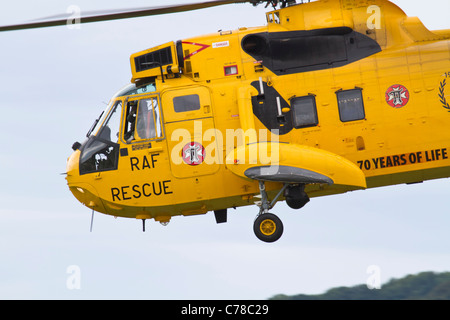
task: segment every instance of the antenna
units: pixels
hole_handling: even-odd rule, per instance
[[[90,232],[92,232],[93,227],[94,213],[94,209],[92,209],[91,220],[90,228]]]

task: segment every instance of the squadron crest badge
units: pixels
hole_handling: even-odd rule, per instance
[[[186,164],[194,166],[202,163],[205,157],[205,149],[200,143],[196,142],[190,142],[185,145],[182,150],[182,156],[183,160]]]
[[[392,107],[397,108],[401,108],[405,106],[408,102],[410,97],[408,89],[404,86],[402,85],[392,85],[386,92],[386,102]]]

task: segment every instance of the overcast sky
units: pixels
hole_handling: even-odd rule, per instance
[[[0,159],[0,299],[266,299],[276,294],[321,293],[332,287],[364,284],[369,276],[367,268],[374,265],[379,268],[382,282],[422,271],[450,271],[449,203],[450,181],[446,179],[407,186],[395,186],[314,199],[301,211],[290,210],[283,202],[271,210],[282,219],[285,229],[283,237],[276,243],[266,244],[255,238],[252,227],[258,207],[239,208],[230,212],[227,224],[216,225],[213,214],[190,217],[176,217],[165,227],[153,221],[147,223],[147,233],[141,232],[141,220],[118,218],[95,214],[93,233],[89,232],[91,212],[72,196],[62,175],[73,142],[81,140],[112,94],[130,81],[129,55],[166,42],[222,30],[265,25],[264,6],[231,5],[187,13],[83,25],[77,31],[64,27],[0,33],[0,102],[2,138]],[[65,12],[70,5],[76,5],[83,11],[150,6],[184,1],[132,1],[102,0],[27,1],[1,3],[0,25],[12,24]],[[429,29],[449,29],[449,0],[396,0],[409,16],[419,16]],[[79,271],[80,289],[71,289],[67,285],[72,265]]]

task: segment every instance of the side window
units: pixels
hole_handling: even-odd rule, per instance
[[[124,128],[124,138],[128,143],[138,140],[162,138],[163,136],[162,130],[160,109],[158,97],[150,97],[139,100],[134,100],[127,103],[125,127]]]
[[[126,103],[125,117],[126,119],[124,129],[124,137],[125,141],[130,142],[135,139],[134,134],[135,134],[136,118],[137,111],[138,101],[134,100],[135,101],[130,101]]]
[[[318,120],[316,104],[315,97],[314,95],[308,95],[310,96],[298,97],[291,99],[291,107],[293,114],[293,124],[295,128],[302,128],[314,126],[318,125]]]
[[[200,108],[200,100],[198,95],[196,94],[192,94],[194,95],[190,95],[174,97],[173,100],[174,109],[177,113],[190,111],[199,110]]]
[[[136,131],[137,135],[136,139],[147,139],[162,138],[161,119],[158,98],[156,97],[152,97],[147,99],[143,99],[139,101],[137,118],[136,127]]]
[[[365,113],[362,94],[362,89],[356,87],[356,89],[341,91],[336,92],[337,96],[339,110],[340,120],[344,122],[359,120],[363,120],[365,117]]]

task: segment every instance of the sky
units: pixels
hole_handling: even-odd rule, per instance
[[[213,299],[266,299],[277,294],[320,294],[333,287],[365,284],[373,274],[374,267],[381,282],[424,271],[450,271],[450,213],[448,201],[450,180],[444,179],[413,185],[400,185],[313,199],[304,209],[296,211],[279,202],[272,211],[282,219],[284,226],[283,238],[272,244],[260,242],[253,233],[253,221],[258,211],[256,206],[229,210],[228,223],[216,225],[213,214],[173,218],[168,227],[148,220],[146,233],[142,232],[141,221],[95,214],[92,233],[90,229],[91,212],[74,198],[67,187],[63,172],[74,141],[83,141],[86,132],[115,92],[130,81],[129,56],[133,53],[168,42],[222,30],[265,25],[264,6],[231,5],[185,13],[83,25],[73,30],[63,27],[0,33],[0,127],[3,133],[0,155],[0,299]],[[91,1],[83,0],[37,1],[4,2],[0,12],[0,25],[12,24],[65,12],[69,6],[76,5],[83,11],[155,6],[162,2],[134,0],[130,1],[105,0]],[[449,29],[450,0],[395,0],[409,16],[419,16],[429,29]],[[177,0],[163,3],[196,2]]]

